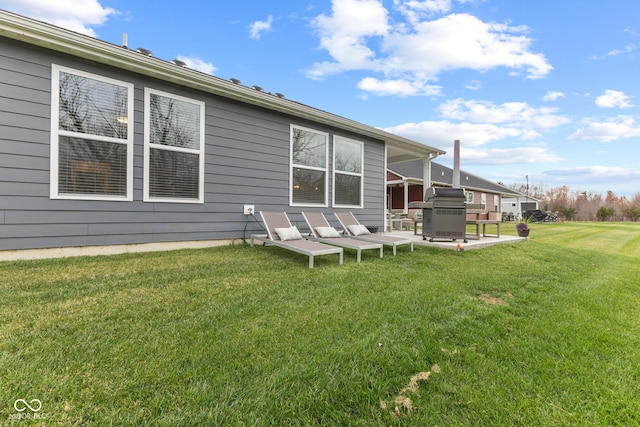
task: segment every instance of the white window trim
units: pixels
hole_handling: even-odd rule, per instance
[[[333,171],[332,206],[338,208],[363,208],[364,190],[364,142],[340,136],[334,135],[333,140]],[[341,140],[346,142],[353,143],[360,145],[361,151],[360,149],[361,159],[360,157],[361,172],[357,173],[341,171],[337,171],[335,167],[336,161],[335,157],[336,155],[336,140]],[[336,199],[336,181],[335,176],[337,174],[356,176],[360,176],[360,201],[358,205],[336,204],[335,197]]]
[[[466,202],[469,203],[473,204],[474,202],[475,197],[475,193],[472,191],[465,191],[466,198]]]
[[[144,97],[144,174],[143,197],[143,202],[176,203],[204,204],[204,199],[205,137],[205,103],[201,101],[146,87],[145,86]],[[150,141],[150,98],[152,94],[175,99],[180,101],[197,105],[200,107],[200,148],[197,150],[178,147],[174,147],[158,144],[152,144]],[[149,193],[150,151],[151,148],[163,149],[163,150],[197,154],[199,155],[199,192],[198,199],[160,198],[151,197]]]
[[[292,124],[290,126],[290,156],[289,161],[290,165],[289,172],[289,201],[290,206],[313,207],[328,207],[328,194],[329,188],[328,184],[329,172],[329,149],[330,141],[328,133],[298,125]],[[325,136],[326,143],[325,154],[325,167],[323,168],[309,166],[296,164],[293,163],[293,133],[294,128],[319,134]],[[294,203],[293,198],[293,172],[294,168],[298,168],[321,171],[325,172],[325,181],[324,185],[325,191],[324,198],[325,202],[321,204],[319,203]]]
[[[58,65],[52,63],[51,100],[51,119],[50,128],[51,132],[50,157],[50,199],[91,200],[133,201],[133,174],[134,108],[134,84]],[[120,86],[127,88],[127,139],[114,138],[97,135],[83,134],[59,129],[59,99],[60,71]],[[127,163],[126,196],[110,195],[81,194],[59,193],[59,136],[66,136],[127,145]]]

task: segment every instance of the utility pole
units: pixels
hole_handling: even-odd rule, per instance
[[[528,175],[525,175],[526,181],[526,200],[525,204],[527,208],[528,207],[529,189],[529,182]],[[527,210],[523,210],[523,218],[526,211]]]

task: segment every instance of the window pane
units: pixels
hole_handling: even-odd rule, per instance
[[[150,143],[179,147],[197,150],[200,148],[200,106],[195,104],[155,94],[150,94]]]
[[[308,204],[325,204],[325,171],[310,170],[299,168],[293,168],[293,203]]]
[[[362,145],[358,143],[339,139],[335,139],[335,170],[339,171],[357,173],[361,173],[362,149]]]
[[[322,168],[326,168],[326,150],[327,146],[326,135],[321,134],[305,130],[293,128],[292,143],[293,164],[300,165]]]
[[[93,135],[97,135],[123,139],[127,139],[128,109],[128,89],[125,87],[60,71],[59,102],[59,129]]]
[[[58,170],[59,188],[59,193],[76,194],[96,194],[126,196],[127,185],[127,144],[101,142],[77,138],[59,137],[59,166]]]
[[[360,206],[361,202],[361,176],[347,175],[335,173],[335,203],[338,205],[345,205]]]
[[[150,197],[163,198],[194,199],[199,199],[199,155],[195,154],[178,152],[162,149],[154,149],[150,149],[149,192]]]

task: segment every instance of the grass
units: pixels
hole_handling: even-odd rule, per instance
[[[337,265],[337,256],[318,257],[313,271],[307,268],[307,258],[275,248],[241,245],[199,250],[1,263],[0,274],[0,424],[29,425],[139,425],[168,426],[223,425],[427,426],[638,425],[640,421],[640,224],[618,223],[533,224],[530,241],[463,252],[421,247],[379,259],[374,251],[365,251],[361,265],[355,262],[355,253],[345,250],[345,265]],[[41,400],[42,410],[19,412],[13,406],[16,399]],[[515,234],[515,227],[504,226],[502,232]]]

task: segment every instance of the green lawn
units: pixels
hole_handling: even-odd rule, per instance
[[[423,247],[399,249],[396,257],[367,250],[357,265],[354,252],[345,250],[345,265],[339,266],[335,255],[319,257],[314,270],[307,269],[307,258],[273,247],[239,245],[201,250],[0,263],[0,425],[143,425],[176,426],[234,425],[259,426],[309,425],[404,426],[591,426],[640,424],[640,223],[533,223],[530,241],[462,252]],[[39,412],[15,410],[17,399],[42,402]],[[515,226],[504,225],[503,232],[515,234]]]

